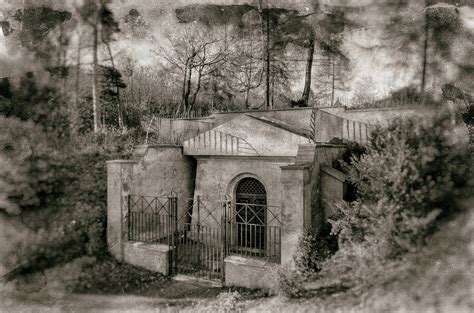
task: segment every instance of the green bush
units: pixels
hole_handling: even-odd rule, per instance
[[[287,297],[292,298],[298,298],[302,297],[306,295],[306,291],[303,284],[305,278],[301,274],[286,267],[282,266],[277,268],[276,273],[277,281],[276,292]]]
[[[48,133],[50,142],[57,139],[66,140],[70,137],[70,129],[68,115],[65,103],[64,98],[59,92],[57,88],[53,87],[51,83],[50,78],[46,73],[40,73],[34,74],[28,71],[20,80],[18,86],[14,86],[11,99],[3,99],[0,103],[0,115],[7,117],[17,118],[24,121],[32,121],[44,131]]]
[[[17,249],[5,249],[1,256],[3,264],[9,268],[21,265],[22,270],[37,270],[70,260],[82,254],[101,256],[106,255],[106,215],[107,181],[106,161],[111,159],[126,158],[130,155],[137,137],[133,132],[124,136],[113,133],[106,133],[98,135],[86,135],[79,138],[71,138],[59,146],[49,140],[49,134],[42,128],[29,121],[24,121],[14,118],[0,117],[0,182],[0,222],[18,225],[18,234],[8,231],[12,239],[9,244],[16,245]]]
[[[453,126],[447,116],[437,116],[432,119],[422,120],[416,119],[395,120],[387,128],[379,127],[373,133],[366,153],[359,158],[354,158],[349,173],[349,179],[357,187],[359,199],[351,205],[343,207],[333,219],[333,232],[339,235],[339,242],[367,242],[372,240],[378,244],[382,241],[387,248],[386,253],[393,256],[408,250],[416,249],[422,245],[425,238],[441,219],[451,216],[460,210],[456,200],[465,195],[469,184],[470,154],[467,146],[453,140]]]
[[[315,233],[312,231],[306,231],[303,236],[299,239],[297,251],[294,257],[295,263],[298,270],[303,273],[306,274],[316,273],[320,271],[324,262],[330,258],[338,249],[337,237],[331,234],[331,224],[325,224],[319,233]]]
[[[66,169],[62,162],[63,157],[52,144],[47,134],[38,126],[29,121],[22,121],[15,118],[7,118],[0,116],[0,161],[3,166],[0,169],[0,209],[4,209],[11,213],[15,212],[33,210],[44,207],[52,206],[57,199],[63,197],[65,189],[69,182]]]

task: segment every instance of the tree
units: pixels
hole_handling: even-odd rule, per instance
[[[134,38],[141,39],[145,39],[150,37],[150,32],[149,34],[150,27],[148,23],[144,20],[138,10],[134,9],[131,9],[124,19],[124,23],[128,25],[130,31],[130,35]]]
[[[355,24],[347,19],[344,9],[340,8],[333,8],[329,10],[323,11],[318,1],[314,1],[313,6],[314,14],[308,16],[312,28],[307,38],[304,43],[304,47],[307,51],[305,75],[305,83],[302,95],[299,102],[308,107],[309,96],[311,91],[312,70],[314,65],[314,55],[317,50],[323,57],[328,59],[326,66],[332,68],[327,71],[324,68],[324,73],[319,73],[318,76],[322,77],[329,72],[334,81],[330,84],[335,87],[337,79],[335,74],[337,68],[342,68],[335,65],[339,63],[347,63],[347,58],[341,48],[343,41],[342,35],[346,27],[353,27]],[[331,103],[334,104],[334,90],[337,88],[332,88],[331,95]],[[323,59],[323,63],[327,62]]]
[[[160,54],[167,62],[170,70],[176,71],[182,82],[181,101],[176,110],[176,113],[189,113],[193,111],[198,96],[203,84],[203,80],[207,79],[211,74],[218,70],[218,66],[225,60],[223,49],[219,44],[220,40],[213,37],[209,34],[199,30],[185,29],[175,40],[171,41],[171,48],[169,53],[163,48]]]
[[[12,117],[26,121],[32,121],[42,128],[51,135],[60,138],[69,138],[70,129],[67,115],[62,104],[63,100],[61,93],[54,87],[43,82],[47,79],[47,74],[40,75],[36,75],[32,72],[28,72],[21,77],[17,86],[13,86],[9,88],[10,98],[5,98],[0,101],[0,114],[6,117]],[[42,84],[37,82],[42,80]]]
[[[47,68],[50,64],[54,53],[57,50],[48,35],[57,27],[62,27],[63,23],[71,19],[72,15],[70,12],[57,10],[44,6],[38,7],[29,7],[17,10],[13,16],[14,19],[21,23],[20,36],[20,40],[23,47],[34,53],[34,56],[44,64]],[[64,31],[59,31],[59,47],[67,45],[67,40]],[[60,64],[60,54],[58,62]]]
[[[227,70],[224,74],[227,79],[227,85],[232,92],[244,93],[244,105],[247,110],[250,106],[249,102],[251,91],[260,87],[263,81],[263,76],[266,70],[263,56],[265,52],[265,45],[261,39],[263,32],[257,27],[261,19],[256,11],[252,10],[243,16],[244,25],[237,37],[233,39],[233,44],[231,44],[227,62]]]
[[[78,11],[82,19],[92,30],[92,41],[93,67],[92,72],[93,76],[92,87],[93,117],[94,123],[93,132],[98,132],[100,128],[100,116],[99,97],[100,91],[98,90],[99,86],[99,45],[101,41],[106,45],[112,63],[113,59],[109,44],[113,39],[113,34],[120,32],[118,24],[115,20],[112,11],[107,7],[111,0],[85,0]]]
[[[341,92],[348,91],[348,87],[346,83],[348,78],[348,60],[330,54],[326,54],[326,58],[321,59],[319,63],[318,71],[315,76],[315,83],[317,90],[317,102],[321,105],[327,105],[334,106],[338,98],[336,93]]]
[[[398,52],[394,66],[401,67],[413,67],[409,55],[419,55],[419,73],[420,81],[419,86],[420,98],[423,103],[426,97],[426,90],[429,79],[442,75],[442,65],[452,61],[452,54],[451,47],[454,40],[458,37],[461,32],[461,25],[459,17],[459,12],[456,6],[449,4],[449,0],[443,1],[431,0],[427,0],[423,2],[411,0],[409,1],[400,0],[393,3],[393,10],[389,10],[390,17],[390,21],[385,27],[386,36],[384,44]]]
[[[100,97],[102,110],[101,115],[103,118],[103,125],[112,125],[117,127],[122,130],[124,129],[122,106],[118,105],[120,101],[120,89],[126,88],[126,85],[123,80],[120,72],[114,67],[104,66],[100,66]]]

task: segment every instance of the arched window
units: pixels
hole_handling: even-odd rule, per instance
[[[265,228],[267,215],[266,208],[267,201],[265,188],[261,182],[254,178],[250,177],[246,177],[239,181],[236,188],[235,195],[236,202],[235,205],[235,221],[237,225],[236,233],[237,237],[237,246],[248,249],[265,250]]]

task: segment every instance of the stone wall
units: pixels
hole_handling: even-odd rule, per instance
[[[132,195],[166,197],[172,192],[178,196],[178,200],[185,204],[187,199],[193,197],[195,170],[195,160],[182,155],[182,146],[158,146],[154,147],[142,146],[136,149],[133,160],[116,160],[107,162],[107,190],[107,242],[109,252],[118,260],[159,272],[167,275],[169,268],[169,251],[168,246],[153,244],[147,244],[131,242],[128,237],[128,196]],[[187,206],[178,202],[178,214],[183,214]]]
[[[193,198],[196,166],[195,158],[182,155],[182,146],[162,145],[160,146],[142,146],[136,149],[136,153],[133,157],[139,162],[134,166],[133,177],[133,184],[131,190],[132,194],[137,195],[163,197],[168,197],[173,191],[178,197],[178,207],[184,207],[183,203],[188,199]]]
[[[321,176],[321,167],[325,165],[331,167],[333,161],[339,158],[346,149],[346,145],[321,144],[317,144],[315,148],[315,152],[313,164],[311,172],[311,186],[312,190],[311,205],[311,214],[312,212],[311,221],[311,226],[313,230],[318,231],[326,220],[327,218],[325,210],[321,202],[321,183],[322,185]]]
[[[231,120],[211,130],[184,142],[184,153],[190,155],[249,155],[249,154],[261,156],[296,156],[298,145],[304,143],[308,143],[309,139],[298,133],[285,129],[281,124],[271,125],[271,122],[261,120],[245,114],[240,114]]]
[[[404,118],[416,116],[425,116],[434,110],[419,108],[421,109],[405,108],[375,108],[373,109],[368,109],[346,110],[338,115],[349,120],[359,121],[364,123],[386,125],[388,121],[392,120],[396,118]]]
[[[215,119],[215,124],[219,125],[236,117],[242,114],[249,114],[256,117],[264,117],[268,119],[274,119],[280,121],[305,129],[310,129],[310,123],[312,108],[296,108],[292,109],[279,109],[271,110],[253,111],[231,112],[225,112],[212,114]]]
[[[260,260],[256,259],[247,258],[239,256],[230,256],[225,259],[225,286],[234,286],[255,289],[270,289],[275,287],[277,283],[276,276],[275,264],[270,264]]]
[[[281,202],[282,188],[280,180],[281,176],[281,172],[280,167],[294,162],[294,158],[235,157],[198,157],[198,161],[196,175],[196,184],[194,197],[201,196],[204,202],[211,206],[221,200],[227,195],[235,198],[235,189],[237,184],[242,178],[251,177],[258,179],[264,185],[267,195],[267,203],[270,209],[279,215],[281,208]],[[217,210],[214,215],[219,221],[221,216],[221,211]]]
[[[295,164],[281,167],[282,200],[281,198],[282,208],[281,249],[281,263],[291,268],[295,268],[293,256],[296,251],[299,239],[304,233],[304,229],[309,229],[311,225],[311,164],[304,164],[298,165]]]
[[[151,127],[157,134],[156,140],[161,143],[169,143],[180,144],[184,141],[210,129],[214,127],[215,119],[210,117],[208,118],[160,118],[153,120]],[[145,127],[149,127],[151,125],[144,125]]]
[[[133,242],[129,241],[124,243],[124,256],[123,261],[130,264],[137,266],[142,267],[151,271],[158,272],[164,275],[168,275],[170,272],[170,265],[169,263],[171,250],[168,245],[160,244],[150,244],[139,242]]]
[[[326,218],[331,217],[336,211],[336,207],[342,204],[344,196],[344,185],[347,178],[347,175],[331,167],[324,165],[322,165],[320,169],[321,194],[321,207],[323,210]]]
[[[332,113],[321,110],[317,110],[315,114],[315,142],[328,142],[335,137],[343,139],[343,127],[344,120],[343,118]]]

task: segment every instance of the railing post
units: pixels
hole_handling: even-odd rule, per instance
[[[169,251],[168,259],[169,265],[169,274],[172,275],[174,270],[173,267],[174,251],[172,248],[172,242],[171,244],[172,238],[169,238],[173,236],[172,233],[173,233],[172,228],[172,221],[171,200],[171,196],[169,196],[168,199],[168,213],[167,211],[168,220],[167,224],[166,229],[167,242]]]
[[[127,198],[127,227],[128,227],[127,231],[128,237],[128,241],[130,241],[132,236],[131,235],[131,200],[131,195],[128,195]]]
[[[223,211],[221,215],[221,248],[222,252],[221,259],[221,280],[224,285],[225,279],[225,264],[224,260],[227,255],[228,255],[227,242],[227,213],[229,206],[229,200],[226,198],[224,202],[223,209]]]
[[[176,225],[177,223],[177,214],[175,208],[175,199],[177,198],[172,195],[168,197],[168,221],[169,219],[167,230],[168,234],[167,238],[169,250],[169,267],[170,275],[175,274],[175,266],[177,254],[177,246],[175,238],[175,233],[177,229]]]
[[[197,197],[197,204],[196,202],[197,208],[197,222],[198,230],[199,232],[200,220],[200,207],[201,197],[199,194]]]

